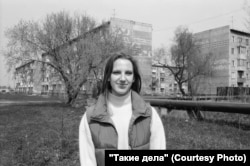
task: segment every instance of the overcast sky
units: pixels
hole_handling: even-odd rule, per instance
[[[198,32],[222,26],[229,25],[236,29],[246,31],[244,24],[244,22],[246,15],[243,9],[245,3],[250,0],[0,0],[0,85],[13,85],[10,74],[7,74],[4,63],[4,59],[1,52],[5,47],[7,41],[4,36],[4,31],[8,28],[10,28],[17,24],[21,19],[26,20],[32,20],[37,21],[43,19],[47,14],[54,13],[64,10],[74,14],[75,12],[80,13],[86,13],[95,18],[99,23],[103,20],[108,20],[113,16],[118,18],[125,19],[152,24],[153,28],[153,48],[156,48],[162,45],[168,46],[173,37],[173,33],[176,27],[183,25],[187,26],[191,32]]]

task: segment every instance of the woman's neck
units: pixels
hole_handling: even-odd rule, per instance
[[[123,96],[117,96],[111,93],[108,94],[108,101],[114,105],[115,106],[121,106],[127,104],[131,102],[131,91],[128,92],[128,93]]]

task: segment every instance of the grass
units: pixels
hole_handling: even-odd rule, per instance
[[[47,105],[31,106],[16,106],[0,107],[1,111],[0,112],[0,163],[1,166],[14,165],[53,165],[57,166],[59,165],[68,166],[73,165],[75,166],[80,165],[78,159],[78,128],[81,117],[84,112],[84,108],[74,109],[62,104],[45,104]]]
[[[184,119],[169,117],[163,119],[165,130],[167,142],[167,149],[226,149],[250,149],[250,130],[245,130],[230,122],[225,123],[222,121],[214,121],[210,120],[198,121],[187,121]]]
[[[43,166],[47,165],[54,166],[79,166],[78,141],[78,129],[81,118],[86,109],[82,108],[72,108],[63,104],[47,104],[40,105],[24,105],[0,106],[0,166],[7,166],[11,165],[22,166]],[[202,121],[187,121],[183,118],[169,117],[162,118],[165,129],[167,144],[167,149],[250,149],[250,122],[249,124],[250,117],[245,115],[218,113],[205,113],[206,120]]]

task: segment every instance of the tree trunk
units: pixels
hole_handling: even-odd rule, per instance
[[[179,89],[183,96],[185,95],[185,92],[183,88],[182,87],[182,83],[178,83]]]
[[[198,109],[194,109],[196,110],[187,110],[187,113],[190,119],[193,120],[193,119],[201,121],[202,119],[203,121],[203,117],[201,113]],[[179,86],[180,91],[184,97],[185,93],[185,92],[182,88],[182,84],[181,83],[178,84]]]
[[[66,103],[71,105],[73,107],[77,107],[77,97],[79,93],[80,89],[78,88],[75,89],[73,86],[68,84],[66,87],[67,89],[67,94],[68,98]]]

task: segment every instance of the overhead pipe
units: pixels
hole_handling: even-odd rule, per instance
[[[233,113],[246,114],[250,114],[250,104],[248,103],[241,103],[223,102],[205,101],[201,101],[179,100],[159,99],[146,98],[144,99],[147,103],[148,101],[151,105],[152,106],[159,107],[163,107],[172,110],[174,109],[179,110],[198,110],[202,111],[221,112]]]

